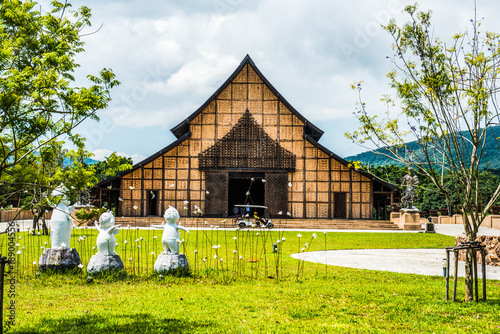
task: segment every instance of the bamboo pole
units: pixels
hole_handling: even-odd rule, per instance
[[[457,301],[456,300],[456,291],[457,283],[458,265],[458,250],[454,250],[454,279],[453,298],[453,302]]]

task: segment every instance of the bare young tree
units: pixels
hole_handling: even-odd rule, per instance
[[[398,25],[393,21],[383,28],[392,35],[394,55],[390,57],[396,69],[387,75],[390,80],[390,86],[395,89],[397,98],[393,100],[388,96],[383,97],[389,108],[384,118],[370,115],[361,97],[362,83],[352,84],[359,94],[359,108],[355,114],[361,125],[359,129],[345,136],[366,147],[380,148],[377,152],[406,165],[411,164],[422,173],[427,176],[456,212],[461,213],[467,241],[475,241],[479,227],[493,204],[500,197],[500,184],[491,197],[485,200],[480,195],[479,182],[480,162],[485,160],[485,145],[500,136],[494,132],[500,121],[496,96],[498,90],[497,81],[500,68],[499,47],[499,34],[479,31],[481,22],[471,18],[471,28],[453,37],[453,43],[449,45],[432,36],[431,13],[418,11],[415,5],[404,8],[410,19],[405,25]],[[473,296],[472,249],[466,255],[466,300],[471,301]],[[443,181],[444,174],[453,177],[455,184],[451,190]],[[418,149],[411,151],[406,144],[414,139],[418,144]],[[392,109],[397,104],[400,108],[394,117]]]

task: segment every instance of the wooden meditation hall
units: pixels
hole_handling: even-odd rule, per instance
[[[134,165],[132,169],[99,183],[93,191],[95,205],[116,208],[116,214],[122,216],[161,216],[169,205],[174,206],[182,216],[192,216],[195,206],[199,207],[207,217],[227,217],[233,214],[234,205],[247,203],[267,206],[272,217],[289,212],[292,218],[359,219],[387,219],[387,208],[394,200],[393,196],[398,189],[368,173],[354,170],[346,161],[319,143],[323,132],[292,107],[260,72],[248,54],[236,69],[218,90],[198,109],[171,130],[177,139],[172,143],[146,159]]]

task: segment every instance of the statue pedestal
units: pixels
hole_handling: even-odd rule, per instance
[[[51,270],[55,270],[60,271],[73,269],[79,266],[81,262],[79,255],[76,249],[69,248],[63,249],[57,249],[51,248],[49,249],[45,249],[40,257],[39,262],[39,267],[40,271]]]
[[[92,275],[93,274],[98,274],[107,271],[117,271],[124,270],[124,266],[122,261],[119,255],[105,255],[97,254],[92,256],[88,264],[87,268],[87,272]]]
[[[420,230],[422,229],[420,221],[420,215],[418,210],[414,209],[408,209],[404,210],[404,209],[400,211],[401,215],[399,222],[399,227],[403,229],[404,230]]]
[[[154,270],[161,274],[162,273],[172,273],[180,271],[188,273],[189,269],[189,265],[186,256],[183,254],[167,254],[161,253],[158,257],[156,261],[154,266]]]

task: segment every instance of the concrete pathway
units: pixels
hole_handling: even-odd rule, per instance
[[[345,267],[374,270],[435,276],[443,276],[443,261],[446,257],[446,251],[443,249],[370,249],[366,250],[363,249],[359,250],[340,250],[309,252],[291,255],[294,258],[312,262]],[[464,233],[463,225],[435,225],[435,229],[437,233],[453,236],[457,236]],[[486,266],[486,278],[491,279],[500,280],[500,267],[494,266]],[[500,236],[500,230],[483,227],[479,227],[479,235],[489,235]],[[465,276],[465,268],[464,263],[460,260],[458,274],[461,278]],[[450,270],[453,270],[453,254],[451,254],[450,261]],[[483,277],[479,269],[479,277]]]

